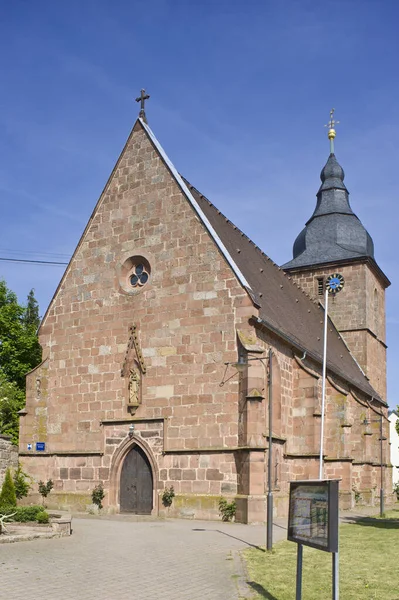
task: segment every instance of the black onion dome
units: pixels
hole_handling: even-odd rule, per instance
[[[330,154],[330,155],[326,164],[323,168],[321,172],[320,177],[322,184],[319,191],[323,189],[329,189],[333,187],[347,190],[343,182],[345,176],[343,168],[339,164],[334,154]]]
[[[374,245],[372,239],[358,218],[351,209],[349,201],[349,193],[344,183],[344,171],[338,162],[334,154],[330,154],[326,164],[322,170],[320,176],[322,183],[317,194],[317,203],[314,213],[296,239],[293,248],[293,259],[282,267],[287,269],[361,257],[370,257],[374,259]]]

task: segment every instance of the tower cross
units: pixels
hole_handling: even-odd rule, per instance
[[[324,126],[331,128],[329,129],[334,129],[336,124],[339,124],[339,121],[335,121],[334,118],[334,114],[335,110],[333,107],[330,112],[330,120],[327,125]]]
[[[330,119],[328,123],[324,126],[329,128],[328,133],[328,137],[330,141],[330,153],[334,155],[334,139],[336,135],[335,126],[340,123],[339,121],[335,121],[334,118],[334,114],[335,110],[333,107],[330,112]]]
[[[146,115],[145,114],[145,101],[149,99],[151,95],[146,94],[146,93],[145,89],[141,89],[140,95],[137,99],[136,97],[136,102],[140,102],[141,104],[140,110],[139,117],[143,119],[143,121],[147,123]]]

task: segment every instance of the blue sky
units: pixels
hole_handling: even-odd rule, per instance
[[[291,258],[294,239],[314,210],[320,171],[329,154],[325,127],[331,106],[336,108],[337,127],[336,154],[345,171],[352,207],[374,239],[377,263],[393,282],[387,293],[387,320],[389,403],[393,406],[399,402],[394,384],[395,368],[399,358],[398,267],[396,244],[398,215],[397,196],[397,159],[399,82],[397,75],[399,5],[395,1],[341,0],[319,2],[302,0],[145,0],[85,0],[64,2],[17,0],[3,4],[0,20],[0,188],[2,212],[0,256],[60,259],[70,257],[137,116],[139,106],[133,101],[143,86],[151,95],[147,110],[149,124],[179,171],[183,174],[280,265]],[[0,274],[22,302],[33,286],[43,315],[62,274],[62,267],[22,265],[0,262]]]

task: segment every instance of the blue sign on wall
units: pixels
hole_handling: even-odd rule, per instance
[[[36,451],[45,451],[45,443],[43,442],[36,442]]]

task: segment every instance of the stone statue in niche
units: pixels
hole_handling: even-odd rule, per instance
[[[41,396],[41,380],[40,378],[36,378],[36,398],[40,398]]]
[[[140,376],[138,371],[134,368],[130,368],[129,385],[129,404],[139,404],[140,382]]]

